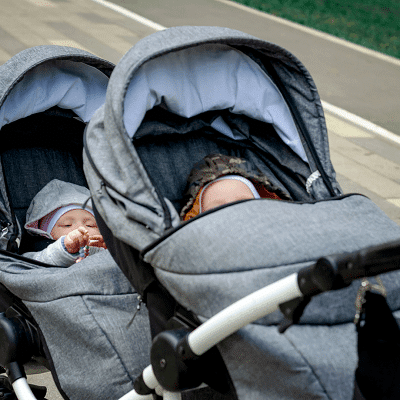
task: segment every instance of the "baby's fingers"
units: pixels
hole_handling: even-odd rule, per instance
[[[79,227],[78,229],[72,231],[66,236],[64,240],[64,244],[66,248],[69,253],[74,253],[78,252],[81,247],[83,247],[88,244],[89,240],[89,235],[87,230],[83,227]]]
[[[92,235],[94,236],[90,236],[89,241],[89,246],[97,247],[101,247],[106,249],[107,248],[103,238],[101,235]]]

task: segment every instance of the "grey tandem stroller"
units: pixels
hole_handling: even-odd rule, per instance
[[[177,27],[156,33],[137,43],[120,61],[111,75],[105,104],[92,117],[85,135],[84,170],[91,191],[99,225],[112,256],[147,305],[152,333],[151,363],[137,379],[135,389],[122,400],[149,398],[155,393],[167,399],[180,398],[180,392],[204,398],[277,399],[352,399],[354,390],[354,374],[357,367],[357,335],[354,323],[356,296],[361,310],[364,297],[353,280],[398,269],[400,228],[367,198],[358,194],[343,195],[331,164],[324,116],[317,90],[307,70],[293,55],[280,47],[234,30],[209,27]],[[182,224],[179,218],[187,177],[194,164],[210,153],[238,156],[252,162],[277,185],[290,193],[292,202],[262,199],[232,203],[203,213]],[[396,317],[400,311],[399,271],[382,276],[389,304]],[[362,290],[372,287],[364,280]]]
[[[114,65],[87,52],[72,48],[55,46],[39,46],[22,51],[0,67],[0,125],[1,129],[0,208],[1,233],[0,238],[0,363],[5,369],[19,399],[33,399],[31,389],[27,386],[23,366],[27,364],[30,370],[44,367],[50,370],[60,393],[66,399],[116,399],[133,389],[135,377],[149,362],[150,333],[145,310],[131,323],[132,315],[139,303],[136,293],[107,251],[92,256],[68,268],[45,264],[22,256],[25,252],[41,250],[50,243],[46,237],[28,235],[23,229],[28,206],[38,191],[53,178],[87,187],[82,158],[84,129],[95,111],[104,103],[108,81]],[[7,381],[1,377],[0,398],[10,400],[15,398]],[[41,400],[44,396],[44,391],[35,388],[34,394]]]
[[[363,195],[342,196],[329,160],[323,114],[313,82],[298,60],[280,48],[226,28],[175,28],[144,39],[121,60],[110,81],[105,105],[94,116],[86,134],[85,175],[82,170],[82,137],[86,122],[104,101],[105,86],[114,65],[85,52],[56,46],[33,48],[14,57],[0,69],[1,83],[2,148],[1,195],[2,231],[0,257],[0,365],[4,366],[19,400],[43,399],[44,394],[35,387],[33,394],[24,377],[23,364],[33,359],[49,368],[64,399],[118,399],[153,398],[155,392],[167,398],[176,398],[181,390],[209,386],[183,393],[188,398],[269,398],[351,398],[356,363],[355,334],[353,325],[355,285],[336,293],[323,294],[312,300],[299,321],[299,315],[312,294],[349,285],[353,279],[399,268],[393,261],[398,253],[395,244],[383,249],[375,248],[354,258],[352,251],[400,238],[399,229]],[[103,252],[66,269],[47,265],[20,256],[26,251],[43,248],[47,242],[21,232],[27,206],[39,189],[53,177],[86,186],[86,178],[91,189],[99,224],[114,258]],[[213,151],[242,156],[256,163],[260,169],[290,193],[294,202],[255,201],[236,203],[204,214],[182,225],[177,217],[186,177],[193,163]],[[391,308],[398,311],[397,272],[383,278]],[[299,323],[280,335],[277,328],[284,319],[276,309],[279,303],[287,319]],[[344,258],[318,258],[331,253],[347,254]],[[9,399],[14,395],[3,386],[0,396]],[[377,261],[363,268],[364,259]],[[155,338],[150,354],[150,331]]]

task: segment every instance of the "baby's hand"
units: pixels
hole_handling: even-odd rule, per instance
[[[77,229],[72,231],[66,236],[64,240],[64,244],[68,252],[72,254],[79,252],[80,248],[85,246],[89,244],[89,232],[82,226]]]
[[[100,235],[94,235],[89,237],[89,246],[97,247],[101,247],[105,249],[107,249],[106,245],[102,236]]]

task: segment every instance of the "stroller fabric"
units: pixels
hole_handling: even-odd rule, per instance
[[[264,73],[259,65],[247,56],[229,46],[218,44],[205,44],[199,48],[190,48],[183,51],[166,54],[163,58],[162,70],[157,60],[146,62],[130,82],[125,100],[124,123],[129,136],[133,137],[146,111],[162,103],[167,109],[176,114],[188,118],[216,109],[229,109],[232,113],[246,115],[261,121],[273,124],[279,135],[287,145],[293,149],[305,162],[307,158],[288,107],[280,92],[270,78]],[[211,125],[216,130],[236,140],[245,139],[231,130],[222,117],[218,117]],[[205,74],[204,65],[208,66]],[[235,75],[234,81],[230,78]]]
[[[0,255],[0,282],[13,294],[12,298],[27,308],[34,324],[39,330],[47,360],[59,390],[65,399],[118,399],[133,388],[133,380],[147,364],[150,339],[146,309],[142,308],[132,322],[132,318],[139,304],[138,296],[106,250],[93,255],[68,268],[52,266],[3,251]],[[87,122],[95,110],[105,101],[106,87],[114,64],[81,50],[56,46],[40,46],[21,52],[0,67],[0,113],[3,125],[0,132],[5,143],[1,151],[0,206],[2,225],[1,250],[8,249],[11,240],[20,245],[20,252],[36,251],[35,245],[49,242],[44,236],[31,236],[23,228],[29,205],[36,194],[50,181],[57,179],[81,186],[87,186],[82,167],[83,133]],[[33,204],[29,214],[33,219],[40,218],[46,204]],[[10,305],[2,301],[3,311]],[[20,101],[25,95],[29,101]],[[80,196],[88,197],[86,190]],[[34,233],[44,233],[33,228]]]
[[[311,77],[303,65],[291,54],[280,47],[234,30],[212,27],[177,27],[158,32],[140,41],[121,59],[110,78],[106,102],[91,119],[85,137],[84,169],[93,197],[94,205],[116,242],[131,250],[117,256],[119,266],[141,294],[148,289],[135,270],[150,264],[159,282],[181,305],[204,321],[241,297],[313,263],[320,256],[354,251],[363,247],[399,239],[400,228],[390,220],[368,199],[360,195],[343,196],[330,160],[326,127],[318,93]],[[343,291],[319,296],[310,303],[299,325],[279,335],[277,327],[283,317],[275,313],[247,326],[218,345],[240,399],[351,399],[353,392],[354,371],[357,365],[355,328],[353,324],[356,283]],[[179,217],[187,177],[195,164],[211,153],[243,158],[259,169],[275,185],[288,193],[292,201],[259,199],[233,204],[201,214],[181,225]],[[388,301],[393,311],[400,309],[398,272],[383,278],[389,292]],[[259,95],[255,87],[267,94],[261,111],[251,100]],[[146,262],[134,263],[132,254]],[[249,93],[244,82],[254,89]]]
[[[38,66],[26,73],[22,81],[17,83],[12,92],[8,95],[1,108],[0,119],[0,128],[6,124],[39,112],[47,110],[54,106],[71,110],[85,122],[89,121],[95,110],[102,105],[108,81],[107,76],[96,68],[83,63],[64,60],[54,60]]]

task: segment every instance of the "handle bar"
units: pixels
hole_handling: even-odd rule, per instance
[[[298,282],[300,290],[304,296],[312,296],[326,291],[342,289],[350,285],[352,281],[361,278],[370,277],[400,269],[400,240],[366,248],[352,253],[332,255],[320,258],[314,265],[305,268],[298,272]]]

